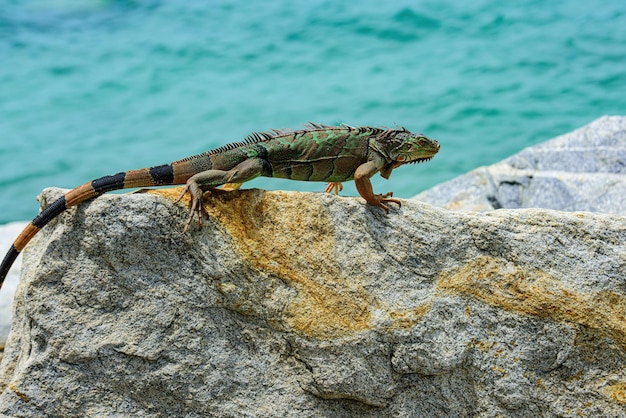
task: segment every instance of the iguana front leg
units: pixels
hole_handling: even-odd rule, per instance
[[[358,192],[366,201],[369,204],[383,208],[388,214],[389,210],[389,207],[383,203],[390,202],[395,203],[401,206],[401,200],[390,197],[394,195],[391,191],[383,195],[379,194],[375,195],[369,178],[376,173],[380,169],[374,161],[369,161],[359,166],[355,172],[354,177],[356,187]]]
[[[239,184],[253,179],[261,175],[263,171],[263,161],[258,158],[245,160],[230,170],[207,170],[194,175],[187,180],[186,185],[177,201],[180,201],[184,195],[188,192],[191,198],[191,207],[189,215],[183,229],[183,233],[187,231],[189,226],[192,221],[195,213],[198,217],[199,227],[203,226],[202,217],[208,215],[202,203],[202,199],[204,192],[221,185],[228,184]]]

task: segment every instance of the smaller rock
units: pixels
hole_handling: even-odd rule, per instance
[[[478,168],[466,174],[436,186],[417,195],[414,199],[453,210],[474,211],[484,211],[496,209],[541,208],[569,211],[586,211],[622,215],[626,215],[626,139],[626,116],[605,116],[577,130],[524,150],[513,156],[491,166]]]
[[[20,269],[22,257],[20,255],[15,262],[12,269],[9,272],[2,287],[2,292],[0,292],[0,345],[3,347],[6,341],[11,326],[12,314],[12,305],[14,294],[19,282]],[[15,222],[0,226],[0,256],[4,256],[12,244],[14,240],[27,224],[27,222]]]

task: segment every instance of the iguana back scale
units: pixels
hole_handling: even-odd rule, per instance
[[[374,195],[369,178],[379,171],[384,178],[389,178],[391,171],[401,165],[429,160],[439,151],[439,143],[420,134],[413,134],[403,128],[395,129],[385,129],[373,127],[330,126],[311,124],[300,130],[276,130],[252,133],[242,141],[229,144],[207,152],[163,165],[122,172],[93,180],[67,192],[33,219],[16,239],[0,265],[0,287],[18,255],[38,231],[66,209],[110,191],[129,188],[186,184],[182,196],[188,192],[191,196],[191,211],[184,228],[185,232],[196,213],[201,224],[204,211],[201,201],[203,193],[223,184],[233,184],[235,189],[242,183],[261,176],[307,181],[324,181],[330,183],[326,190],[339,190],[341,182],[354,179],[358,192],[369,204],[381,207],[388,213],[387,202],[400,203],[399,199],[392,199],[392,193]]]

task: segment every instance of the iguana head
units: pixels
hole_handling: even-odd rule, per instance
[[[403,128],[398,129],[389,129],[384,131],[379,135],[370,144],[374,149],[384,157],[387,163],[380,171],[382,177],[389,178],[392,170],[404,164],[411,163],[418,163],[430,160],[439,151],[440,147],[438,142],[421,134],[414,134]]]

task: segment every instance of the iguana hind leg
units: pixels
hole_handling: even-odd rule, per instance
[[[202,202],[204,192],[221,185],[237,183],[239,184],[253,179],[261,175],[266,162],[258,158],[246,160],[229,170],[208,170],[199,173],[191,177],[187,180],[186,185],[177,201],[180,201],[185,194],[189,192],[191,199],[191,206],[190,213],[184,226],[183,233],[187,231],[192,221],[195,213],[197,215],[200,228],[203,226],[203,216],[208,216]]]

